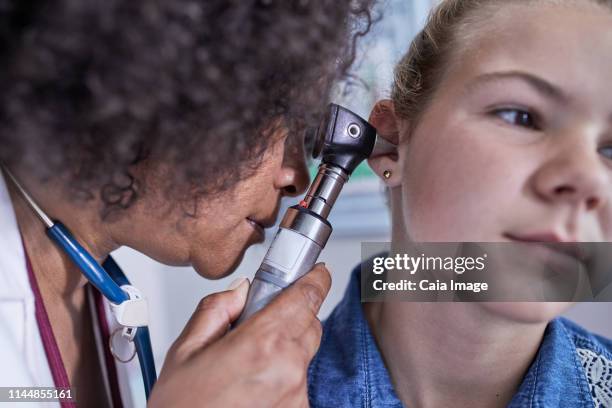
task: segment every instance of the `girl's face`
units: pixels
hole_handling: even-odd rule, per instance
[[[393,170],[401,175],[389,180],[394,200],[402,209],[394,207],[394,227],[403,230],[399,235],[416,242],[591,241],[612,241],[612,12],[586,1],[576,6],[537,5],[507,5],[493,15],[451,60],[446,73],[415,129],[411,133],[407,122],[397,122],[400,142],[398,159]],[[560,311],[563,306],[548,305],[541,318]],[[380,170],[391,162],[374,164]]]
[[[594,9],[506,6],[474,44],[454,61],[449,73],[439,86],[432,103],[413,133],[405,136],[405,145],[401,148],[405,226],[412,239],[419,241],[503,241],[540,235],[564,241],[609,241],[612,237],[612,104],[612,13]]]

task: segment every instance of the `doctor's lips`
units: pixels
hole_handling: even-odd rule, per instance
[[[263,220],[257,220],[253,218],[249,217],[246,218],[246,219],[260,235],[264,236],[265,232],[265,229],[268,228],[272,227],[275,223],[276,217],[271,217],[267,219]]]
[[[517,234],[513,233],[504,233],[504,237],[516,242],[529,243],[546,247],[551,250],[573,258],[578,262],[582,263],[586,263],[590,261],[591,255],[587,249],[587,245],[582,244],[578,241],[574,239],[564,238],[555,233],[547,232],[538,232],[536,233]]]

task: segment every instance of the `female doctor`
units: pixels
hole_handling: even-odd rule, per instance
[[[369,20],[369,0],[333,2],[217,1],[81,1],[39,2],[0,0],[0,162],[3,166],[0,187],[0,386],[70,386],[77,390],[78,407],[130,406],[119,368],[106,347],[114,323],[108,319],[108,308],[75,265],[47,235],[44,226],[9,173],[51,219],[61,221],[85,250],[101,264],[113,250],[125,245],[169,265],[192,265],[201,276],[214,279],[228,275],[240,261],[247,247],[264,239],[264,229],[275,223],[280,197],[300,194],[308,183],[301,130],[313,120],[324,105],[331,82],[348,69],[354,48],[348,38],[349,28],[359,19]],[[328,271],[318,266],[262,312],[229,334],[228,326],[241,312],[248,289],[248,281],[238,281],[230,290],[204,298],[169,353],[148,404],[152,407],[214,406],[306,406],[306,369],[319,344],[321,327],[315,315],[330,285]]]

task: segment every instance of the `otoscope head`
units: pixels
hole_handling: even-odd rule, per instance
[[[345,108],[331,103],[315,135],[315,143],[312,155],[314,159],[321,157],[322,163],[341,167],[349,176],[361,162],[370,156],[374,147],[376,139],[376,129],[361,117]]]

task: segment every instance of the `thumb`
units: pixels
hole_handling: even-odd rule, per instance
[[[206,347],[214,342],[225,334],[229,330],[231,323],[237,319],[242,311],[246,302],[249,288],[249,280],[245,277],[236,280],[231,284],[229,290],[209,295],[203,298],[199,303],[195,311],[175,343],[174,346],[180,349],[182,353],[188,354]]]

